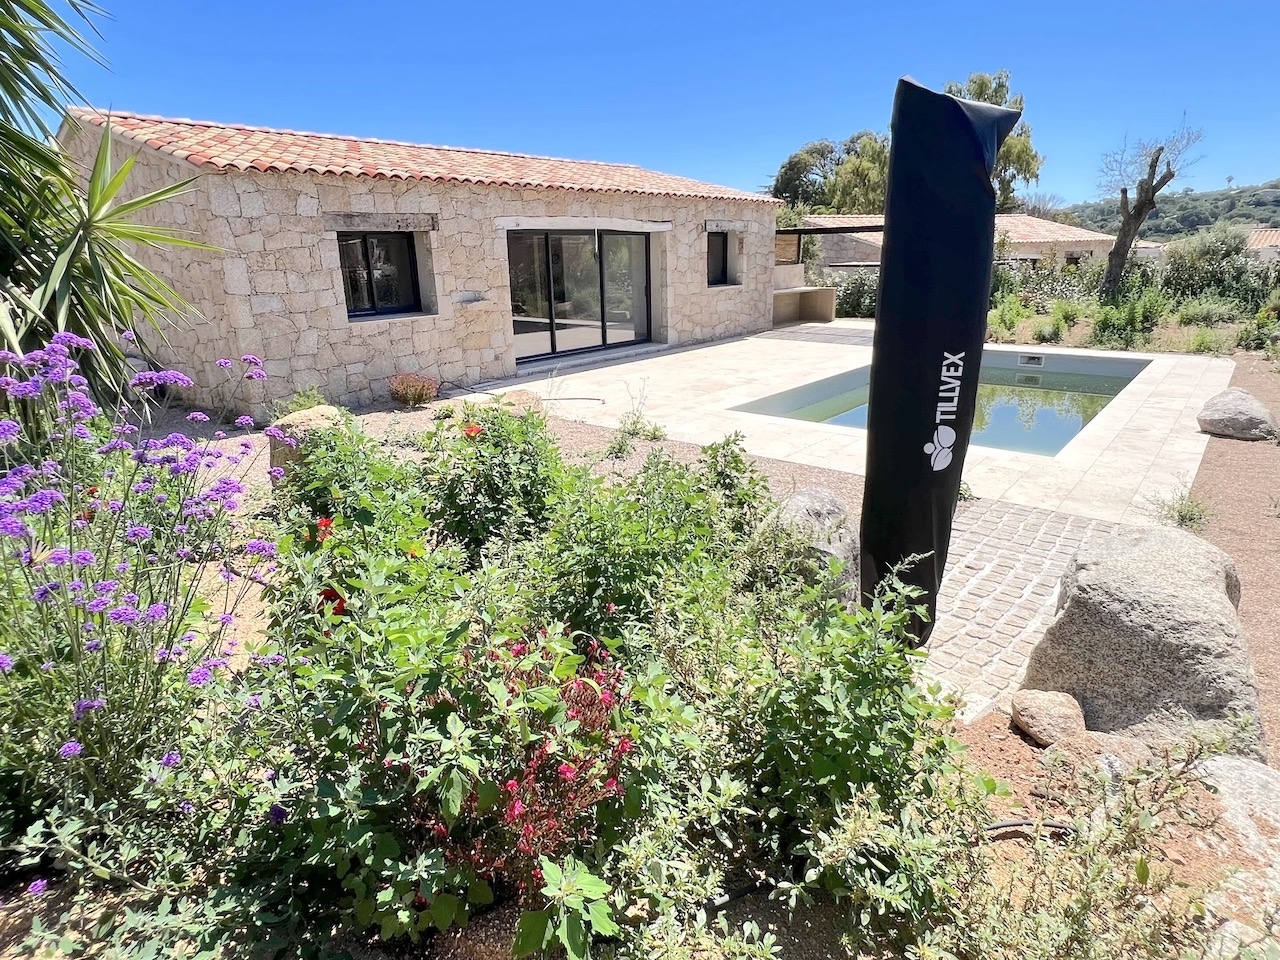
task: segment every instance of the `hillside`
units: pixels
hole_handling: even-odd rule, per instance
[[[1256,225],[1280,228],[1280,178],[1260,185],[1194,193],[1189,187],[1180,192],[1162,193],[1157,199],[1157,209],[1139,233],[1143,238],[1162,242],[1191,234],[1220,221],[1244,227]],[[1064,209],[1079,219],[1080,225],[1113,234],[1117,232],[1120,218],[1118,199],[1077,204]]]

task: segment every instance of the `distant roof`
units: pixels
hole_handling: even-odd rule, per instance
[[[774,198],[622,164],[550,158],[485,150],[428,146],[391,141],[150,116],[74,106],[67,111],[71,118],[102,126],[110,115],[112,132],[206,170],[283,172],[550,189],[778,203]]]
[[[1012,244],[1065,244],[1086,242],[1113,241],[1114,237],[1108,234],[1023,214],[996,214],[995,219],[997,236],[1005,234]],[[859,227],[883,225],[884,217],[880,215],[813,215],[805,218],[805,225],[817,227]],[[880,243],[881,234],[857,234],[859,239]]]
[[[1246,239],[1246,249],[1280,248],[1280,229],[1268,228],[1250,230]]]

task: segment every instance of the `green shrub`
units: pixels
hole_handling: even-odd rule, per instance
[[[1113,349],[1132,349],[1144,342],[1147,332],[1144,328],[1138,305],[1134,300],[1119,306],[1103,306],[1094,321],[1089,340],[1093,345]]]
[[[1280,290],[1275,290],[1253,318],[1245,322],[1237,332],[1236,345],[1242,349],[1253,350],[1266,350],[1271,347],[1280,331]]]
[[[431,518],[445,535],[459,543],[477,563],[483,544],[500,533],[516,537],[539,528],[547,516],[562,464],[544,417],[535,411],[516,413],[498,404],[465,407],[461,417],[442,422],[423,440],[428,459],[422,476],[433,496]]]
[[[852,271],[847,273],[830,271],[822,277],[822,283],[837,287],[836,317],[870,318],[876,316],[879,273],[878,269]]]
[[[318,388],[313,386],[296,391],[287,398],[276,403],[272,409],[276,418],[318,406],[327,404],[328,400]]]
[[[989,313],[987,321],[988,329],[995,334],[1006,336],[1011,335],[1022,321],[1032,316],[1032,312],[1022,301],[1020,295],[1008,295],[1001,299]]]
[[[1064,335],[1064,327],[1057,322],[1049,321],[1050,322],[1039,323],[1032,329],[1032,339],[1037,343],[1057,343],[1061,341]]]
[[[1229,349],[1229,343],[1226,337],[1209,329],[1200,328],[1196,330],[1191,342],[1190,349],[1192,353],[1201,354],[1222,355]]]
[[[1179,308],[1177,316],[1180,325],[1189,326],[1211,327],[1242,322],[1246,318],[1237,303],[1219,298],[1205,296],[1185,301]]]
[[[1209,509],[1193,495],[1188,484],[1184,482],[1178,488],[1166,495],[1159,495],[1148,498],[1152,514],[1162,522],[1193,531],[1200,531],[1211,516]],[[1193,350],[1193,352],[1213,352],[1205,351]]]
[[[1054,323],[1065,329],[1073,328],[1078,321],[1087,314],[1086,305],[1080,302],[1067,300],[1058,300],[1053,303],[1050,312],[1050,317]]]
[[[1161,282],[1162,288],[1177,300],[1208,298],[1234,301],[1244,314],[1252,313],[1265,302],[1270,292],[1280,286],[1280,264],[1260,262],[1244,253],[1245,233],[1237,228],[1225,227],[1205,231],[1194,236],[1168,245]]]

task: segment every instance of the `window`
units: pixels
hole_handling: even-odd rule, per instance
[[[707,256],[708,268],[708,286],[717,286],[729,284],[728,266],[729,256],[728,244],[729,236],[727,232],[707,232],[708,252]]]
[[[354,318],[417,311],[420,305],[414,238],[411,233],[339,233],[337,238],[348,316]]]

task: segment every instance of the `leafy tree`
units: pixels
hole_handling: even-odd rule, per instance
[[[141,264],[130,251],[135,245],[192,244],[162,229],[136,224],[132,218],[140,211],[182,193],[187,184],[172,185],[128,201],[117,201],[133,160],[113,170],[109,129],[104,129],[98,156],[87,184],[81,183],[74,164],[51,140],[42,111],[61,111],[61,103],[74,93],[62,74],[55,43],[91,56],[88,45],[73,26],[45,0],[0,0],[0,344],[19,354],[44,344],[56,331],[67,330],[94,340],[99,348],[83,362],[82,371],[100,398],[119,396],[131,372],[118,335],[141,321],[160,328],[169,315],[182,315],[191,308],[165,281]],[[80,18],[99,12],[97,7],[81,0],[68,0],[67,7]]]
[[[1189,153],[1204,136],[1201,130],[1184,126],[1157,140],[1138,141],[1131,145],[1127,140],[1120,148],[1103,155],[1098,185],[1101,193],[1111,196],[1119,194],[1120,220],[1116,241],[1110,252],[1100,291],[1102,299],[1114,299],[1119,290],[1128,258],[1141,226],[1156,210],[1156,196],[1196,159]],[[1135,184],[1131,198],[1129,184]]]
[[[829,205],[833,212],[851,214],[878,214],[884,212],[887,188],[888,164],[890,141],[888,135],[865,130],[846,140],[843,151],[844,157],[835,172],[830,184]]]
[[[790,205],[803,204],[819,207],[826,206],[830,181],[843,158],[842,149],[830,140],[819,140],[807,144],[800,150],[792,154],[781,166],[770,189],[772,196],[784,200]]]
[[[771,188],[772,195],[794,205],[802,203],[834,213],[883,213],[887,188],[890,135],[863,129],[838,145],[830,140],[814,141],[790,156],[779,169]],[[998,153],[993,179],[997,194],[997,210],[1012,213],[1016,208],[1014,184],[1036,182],[1044,158],[1031,146],[1031,128],[1022,120]],[[1022,110],[1023,96],[1009,94],[1009,71],[1001,70],[994,74],[972,73],[965,84],[947,83],[945,90],[948,94]]]
[[[1030,126],[1022,119],[1000,148],[992,178],[997,192],[997,211],[1003,213],[1014,212],[1016,208],[1014,186],[1019,182],[1026,184],[1038,182],[1040,169],[1044,158],[1032,146]],[[1025,108],[1022,94],[1010,94],[1010,72],[1002,69],[992,74],[972,73],[964,84],[949,81],[943,90],[950,95],[1010,108],[1021,111]]]

